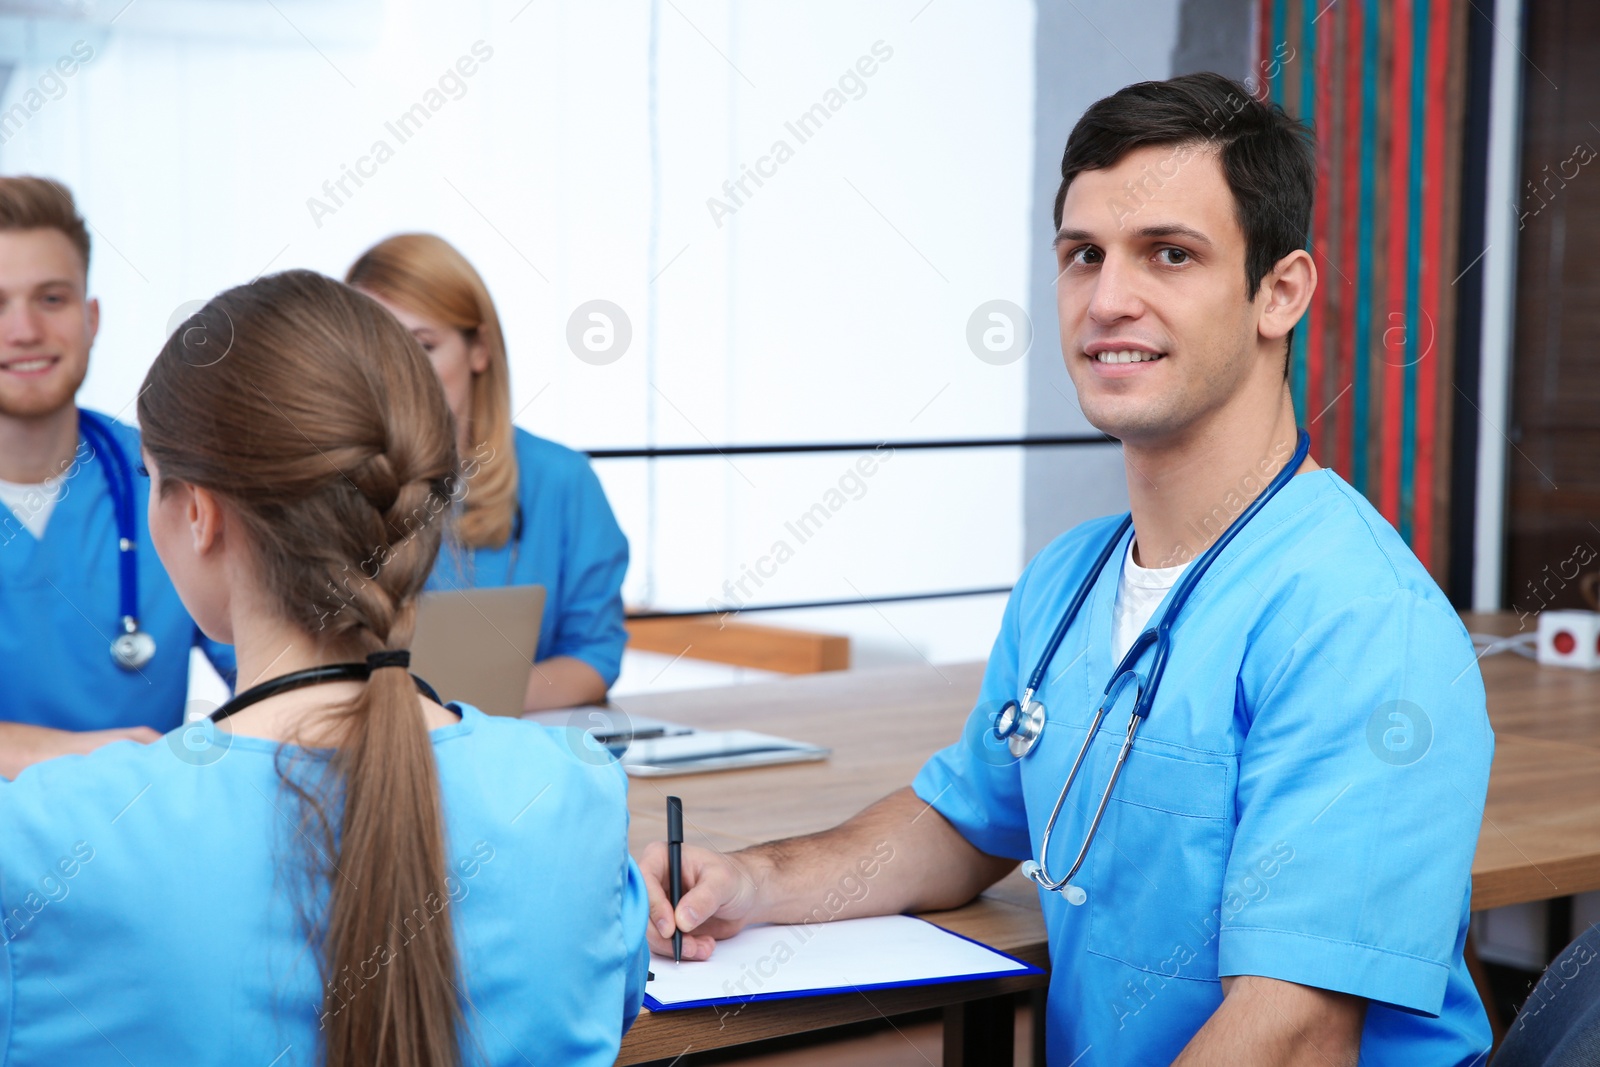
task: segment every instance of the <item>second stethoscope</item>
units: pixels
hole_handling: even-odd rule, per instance
[[[1309,450],[1309,435],[1301,429],[1294,454],[1266,488],[1183,574],[1165,601],[1159,620],[1145,628],[1134,641],[1107,685],[1042,833],[1038,859],[1023,862],[1022,872],[1047,891],[1060,891],[1073,906],[1086,902],[1086,891],[1070,882],[1080,870],[1097,831],[1140,724],[1149,716],[1171,651],[1172,630],[1185,603],[1210,566],[1240,530],[1276,495],[1306,460]],[[1068,872],[1057,880],[1048,871],[1048,849],[1055,824],[1105,715],[1131,684],[1134,688],[1134,704],[1118,755],[1082,844]],[[1008,701],[996,717],[993,729],[995,737],[1006,742],[1013,757],[1022,758],[1035,749],[1046,724],[1046,708],[1034,699],[1050,663],[1101,572],[1132,523],[1131,515],[1125,516],[1088,571],[1047,644],[1019,700]],[[1134,669],[1146,649],[1153,646],[1155,653],[1147,679]]]
[[[508,541],[509,550],[505,573],[504,584],[508,586],[513,584],[520,557],[521,542],[524,535],[524,508],[519,500],[514,511],[512,528]],[[463,578],[464,585],[468,587],[476,587],[476,549],[468,549],[456,544],[452,549],[455,553],[457,574]]]
[[[118,541],[120,634],[112,641],[110,650],[113,660],[124,670],[137,671],[150,662],[156,650],[156,642],[150,634],[141,629],[138,618],[137,516],[131,468],[127,457],[114,438],[111,429],[99,415],[79,409],[79,422],[82,433],[96,454],[103,459],[105,477],[114,512]]]

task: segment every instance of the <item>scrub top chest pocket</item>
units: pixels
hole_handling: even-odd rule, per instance
[[[1234,756],[1196,752],[1142,739],[1133,746],[1100,828],[1106,845],[1092,850],[1087,862],[1090,869],[1088,952],[1167,977],[1215,982],[1225,879],[1234,829],[1233,800],[1238,775]],[[1110,771],[1118,745],[1108,736],[1095,745],[1094,760],[1100,780]]]

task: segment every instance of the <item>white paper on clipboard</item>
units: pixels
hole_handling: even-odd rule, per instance
[[[1042,973],[1039,968],[914,916],[894,915],[803,925],[766,925],[749,927],[718,943],[710,960],[676,963],[670,959],[652,955],[645,999],[652,1012],[844,992]]]

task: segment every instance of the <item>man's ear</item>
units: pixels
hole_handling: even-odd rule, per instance
[[[1265,341],[1282,341],[1302,318],[1308,307],[1318,281],[1316,268],[1310,254],[1303,249],[1296,249],[1281,259],[1263,279],[1256,298],[1258,309],[1258,334]]]
[[[210,490],[184,483],[181,490],[188,495],[185,514],[191,531],[192,543],[196,556],[201,557],[214,553],[222,547],[225,522],[225,513],[219,500]]]
[[[100,319],[100,310],[98,298],[91,298],[86,302],[87,336],[88,343],[91,348],[97,337]]]

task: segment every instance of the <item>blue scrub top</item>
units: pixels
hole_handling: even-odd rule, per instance
[[[1295,475],[1222,553],[1195,591],[1174,630],[1171,656],[1150,716],[1140,731],[1077,883],[1089,893],[1082,907],[1040,890],[1053,961],[1047,1026],[1050,1063],[1095,1064],[1170,1063],[1222,1002],[1219,976],[1254,974],[1368,998],[1361,1056],[1364,1067],[1473,1063],[1491,1047],[1486,1015],[1464,963],[1472,861],[1479,833],[1493,744],[1480,674],[1464,626],[1428,574],[1389,524],[1332,470]],[[930,759],[914,781],[915,791],[983,852],[1018,859],[1034,856],[1046,821],[1112,671],[1113,609],[1120,567],[1108,564],[1054,658],[1038,697],[1047,707],[1047,724],[1035,751],[1017,762],[989,729],[1002,705],[1019,694],[1068,603],[1118,519],[1089,521],[1057,539],[1032,561],[1012,593],[964,739]],[[1049,867],[1056,878],[1070,868],[1125,734],[1131,691],[1104,722],[1053,833]]]
[[[149,479],[134,473],[131,486],[136,508],[139,623],[157,645],[152,661],[134,672],[114,663],[109,645],[121,631],[118,535],[105,461],[80,437],[77,462],[69,471],[41,539],[36,539],[8,509],[0,505],[0,662],[6,665],[6,696],[0,719],[71,730],[93,730],[144,725],[165,732],[181,722],[186,702],[191,648],[198,645],[231,684],[235,669],[233,649],[206,639],[185,610],[151,543],[147,523]],[[121,446],[131,472],[141,463],[137,430],[111,421],[113,436]]]
[[[427,586],[432,590],[539,584],[547,591],[535,662],[554,656],[572,656],[592,666],[609,687],[617,678],[626,641],[621,586],[628,565],[628,544],[612,512],[599,481],[583,454],[516,428],[515,435],[521,528],[500,548],[467,549],[446,541]]]
[[[119,741],[86,756],[67,756],[28,768],[13,782],[0,784],[0,1062],[13,1066],[150,1064],[311,1066],[319,1063],[323,983],[298,921],[295,876],[305,845],[295,823],[300,811],[279,777],[279,742],[214,731],[213,745],[181,728],[151,746]],[[436,895],[417,902],[417,924],[445,915],[453,922],[469,1033],[490,1064],[610,1065],[642,1001],[647,962],[645,888],[627,850],[626,780],[614,763],[585,758],[581,737],[461,706],[462,721],[431,731],[445,818],[448,871]],[[337,980],[349,1003],[360,1003],[362,967]],[[404,952],[405,931],[396,931],[388,955]],[[311,914],[321,914],[326,885],[320,887]]]

